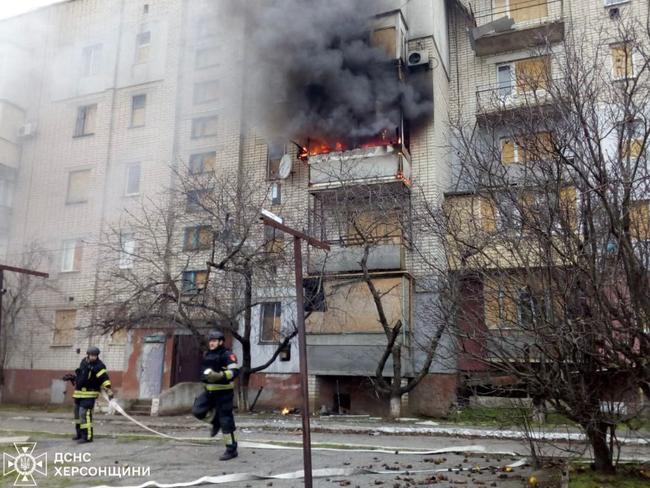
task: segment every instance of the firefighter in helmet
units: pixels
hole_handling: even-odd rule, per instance
[[[195,400],[192,411],[195,417],[211,424],[211,436],[214,437],[221,430],[226,447],[226,451],[219,459],[223,461],[237,457],[237,443],[235,435],[235,422],[233,412],[234,389],[233,382],[239,372],[236,356],[224,346],[225,340],[224,334],[220,331],[214,330],[209,332],[208,337],[209,350],[205,353],[202,363],[202,379],[204,390]]]
[[[102,388],[106,391],[110,400],[114,397],[111,387],[111,383],[106,367],[99,358],[100,352],[99,348],[92,346],[87,349],[87,354],[74,373],[65,375],[62,379],[71,381],[75,387],[73,395],[74,401],[74,418],[76,434],[72,439],[84,443],[93,441],[93,425],[92,418],[95,402]]]

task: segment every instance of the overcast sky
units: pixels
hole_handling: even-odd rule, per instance
[[[64,0],[0,0],[0,19],[19,14],[46,5],[57,3]]]

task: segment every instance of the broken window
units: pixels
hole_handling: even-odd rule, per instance
[[[213,236],[212,228],[209,226],[195,226],[191,227],[185,228],[184,233],[183,249],[189,251],[201,250],[208,249],[212,246]]]
[[[634,76],[635,69],[633,51],[631,44],[627,43],[623,43],[610,46],[612,63],[612,76],[616,79],[625,79]]]
[[[100,71],[101,65],[101,60],[102,44],[96,44],[94,45],[85,47],[82,51],[82,71],[81,75],[85,77],[97,75]]]
[[[126,166],[126,174],[125,195],[130,196],[139,194],[140,190],[141,171],[141,167],[140,163],[133,163]]]
[[[205,288],[207,284],[207,277],[208,275],[206,270],[195,270],[191,271],[184,271],[182,274],[182,292],[189,294],[193,293],[197,293]]]
[[[149,61],[151,38],[151,31],[145,31],[137,34],[136,39],[136,44],[135,59],[134,64],[140,64],[145,63]]]
[[[97,105],[93,104],[79,107],[77,111],[77,115],[74,134],[75,137],[90,135],[94,134]]]
[[[217,132],[218,124],[218,116],[214,116],[200,117],[192,119],[191,136],[193,138],[198,138],[212,136],[216,136]]]
[[[78,171],[73,171],[69,173],[67,194],[66,199],[66,203],[82,203],[87,202],[89,193],[90,174],[90,170],[80,170]]]
[[[219,95],[219,84],[218,80],[211,80],[194,84],[194,96],[193,100],[194,104],[199,104],[211,102],[217,100]]]
[[[276,343],[280,341],[281,337],[281,302],[267,302],[262,304],[261,317],[261,323],[260,342],[272,342]]]
[[[216,159],[216,151],[211,151],[209,152],[193,154],[190,157],[189,166],[189,170],[191,174],[198,174],[210,171],[214,171],[215,167]]]
[[[279,178],[279,173],[280,163],[282,158],[286,152],[286,145],[281,142],[272,142],[267,144],[267,152],[268,156],[267,161],[267,178],[270,180],[274,180]]]
[[[62,272],[70,272],[79,271],[81,267],[82,251],[82,241],[78,238],[73,240],[67,240],[63,241],[61,269]]]
[[[131,127],[140,127],[145,125],[146,103],[146,95],[144,94],[132,96]]]
[[[68,346],[73,345],[75,336],[76,310],[55,310],[54,331],[52,345],[59,346]]]
[[[133,233],[125,233],[120,236],[120,245],[119,268],[122,269],[132,269],[134,263],[135,241],[135,237]]]
[[[196,69],[202,69],[211,67],[219,65],[219,56],[220,50],[216,47],[210,47],[208,48],[199,49],[196,51],[195,66]]]

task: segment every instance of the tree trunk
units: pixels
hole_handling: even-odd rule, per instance
[[[610,473],[614,472],[614,468],[612,458],[612,453],[607,441],[607,424],[603,422],[594,422],[585,427],[586,434],[593,451],[594,459],[594,468],[597,472],[606,473]]]
[[[401,417],[401,397],[398,393],[396,396],[393,392],[390,398],[390,408],[389,417],[393,419]]]
[[[245,412],[249,411],[249,390],[250,378],[251,374],[247,370],[242,368],[239,377],[238,394],[238,398],[239,412]]]

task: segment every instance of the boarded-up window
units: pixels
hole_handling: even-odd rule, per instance
[[[194,227],[189,227],[184,230],[184,238],[183,249],[192,251],[194,250],[209,249],[212,245],[213,234],[211,226],[196,226]]]
[[[395,27],[388,27],[386,28],[378,29],[372,32],[371,41],[372,46],[376,47],[384,51],[389,58],[390,59],[397,59],[398,55],[397,50],[397,36]]]
[[[547,89],[551,77],[550,64],[550,60],[548,56],[541,56],[522,60],[515,62],[515,75],[517,92],[521,93],[528,92],[533,92],[542,89]]]
[[[145,125],[146,107],[146,95],[142,94],[140,95],[132,96],[132,102],[131,127],[140,127]]]
[[[537,20],[542,19],[548,16],[548,6],[546,0],[494,0],[493,4],[494,16],[498,18],[506,15],[512,18],[517,23]]]
[[[643,240],[650,240],[650,200],[633,201],[630,206],[630,234],[634,239]]]
[[[78,239],[73,240],[67,240],[63,241],[61,272],[66,272],[79,271],[81,267],[82,252],[83,248],[82,241]]]
[[[495,279],[486,278],[483,285],[484,310],[486,326],[491,329],[498,328],[507,328],[515,326],[516,314],[516,302],[512,294],[512,287],[510,281],[496,276]]]
[[[554,147],[552,137],[549,132],[540,132],[536,134],[524,136],[518,138],[518,142],[522,160],[527,162],[536,161],[548,161],[552,156],[554,152]]]
[[[216,159],[216,151],[209,151],[211,152],[199,153],[190,155],[189,168],[191,174],[198,174],[210,171],[214,171],[215,167]]]
[[[217,134],[218,124],[218,116],[210,116],[206,117],[201,117],[192,119],[192,123],[191,134],[192,138],[199,138],[203,137],[214,136]]]
[[[518,149],[515,142],[512,138],[501,138],[501,162],[505,165],[509,165],[513,163],[518,162]]]
[[[262,304],[261,311],[261,323],[260,340],[263,342],[279,342],[281,338],[281,302],[268,302]]]
[[[136,46],[134,64],[139,64],[148,62],[150,56],[151,34],[150,30],[137,34],[136,39]]]
[[[76,310],[55,310],[54,332],[52,345],[65,346],[73,345],[75,337]]]
[[[369,210],[356,211],[349,211],[347,221],[348,229],[345,237],[346,241],[352,244],[356,243],[360,244],[367,241],[399,242],[402,234],[402,228],[400,222],[398,210],[375,211]]]
[[[377,309],[366,282],[326,281],[324,285],[325,297],[327,301],[327,312],[312,312],[307,321],[307,328],[310,333],[382,333],[383,329],[379,321]],[[400,320],[404,319],[408,320],[408,286],[406,281],[399,277],[377,278],[372,281],[382,297],[381,301],[389,323],[392,327]]]
[[[68,187],[66,199],[66,203],[82,203],[87,202],[89,193],[90,174],[90,170],[70,171],[68,178]]]
[[[644,144],[646,133],[646,127],[642,120],[635,120],[630,122],[622,124],[621,136],[621,154],[622,158],[636,158],[640,157],[644,149]]]
[[[575,187],[565,187],[560,190],[560,217],[559,221],[560,227],[563,225],[568,225],[570,229],[577,229],[578,224],[577,205],[577,193]]]
[[[634,72],[633,51],[631,45],[623,43],[625,44],[610,45],[612,62],[612,74],[615,79],[623,79],[634,76]]]
[[[219,82],[216,80],[212,80],[194,84],[194,104],[206,103],[217,100],[219,93]]]
[[[97,105],[95,104],[78,107],[74,135],[76,137],[90,135],[94,134]]]
[[[480,205],[481,219],[483,230],[490,233],[496,231],[497,223],[497,210],[495,202],[489,198],[485,197],[480,199]]]
[[[124,344],[127,342],[128,336],[128,329],[124,328],[114,331],[111,335],[111,344]]]

